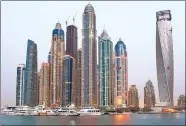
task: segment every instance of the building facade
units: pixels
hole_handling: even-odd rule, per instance
[[[75,104],[76,98],[76,81],[75,83],[76,79],[76,63],[75,59],[71,56],[70,55],[67,55],[63,56],[63,66],[62,71],[63,69],[62,80],[62,106],[68,106],[72,104]]]
[[[98,47],[99,59],[99,74],[100,78],[99,82],[100,86],[100,106],[105,106],[114,105],[112,104],[114,103],[112,98],[113,93],[112,91],[113,87],[112,82],[112,74],[113,56],[112,54],[113,50],[113,44],[110,38],[105,30],[104,29],[102,33],[99,37]]]
[[[82,39],[82,80],[81,105],[84,106],[97,106],[97,98],[95,97],[96,91],[97,80],[96,76],[97,56],[97,42],[96,38],[97,34],[96,27],[96,17],[94,9],[92,5],[90,4],[89,4],[85,7],[83,15],[83,20]]]
[[[47,63],[42,63],[40,71],[39,90],[39,105],[44,105],[45,107],[49,107],[50,105],[50,93],[49,78],[49,64]]]
[[[24,95],[24,105],[25,105],[32,107],[38,105],[38,92],[37,75],[37,44],[33,42],[35,41],[29,40],[28,39],[27,47],[26,64],[25,74],[25,78]]]
[[[133,107],[138,108],[139,107],[139,103],[138,90],[136,87],[136,85],[131,85],[128,92],[128,105],[129,107]]]
[[[76,104],[75,105],[79,107],[81,106],[81,82],[82,76],[81,75],[82,65],[81,67],[82,63],[81,65],[82,53],[82,49],[79,49],[77,53],[76,68]]]
[[[51,98],[52,96],[51,103],[56,105],[58,106],[61,105],[61,92],[62,74],[62,57],[63,57],[65,52],[64,45],[64,32],[61,27],[61,25],[60,23],[56,23],[56,26],[54,30],[53,29],[52,38],[51,52],[50,71],[50,86],[52,87],[52,91]]]
[[[66,55],[69,55],[75,58],[76,61],[77,59],[76,60],[77,55],[77,51],[78,47],[77,43],[78,39],[77,32],[77,27],[73,25],[69,25],[67,28],[66,39]]]
[[[25,74],[25,64],[19,64],[17,68],[17,72],[16,85],[16,106],[23,106],[24,104],[24,90],[25,76],[24,78]]]
[[[160,11],[156,12],[156,16],[157,20],[156,25],[156,57],[157,73],[158,85],[160,102],[169,102],[172,106],[173,104],[173,98],[174,74],[174,70],[173,51],[173,46],[172,33],[171,20],[172,18],[170,10],[163,10],[165,11]]]
[[[180,95],[178,101],[178,107],[185,107],[185,103],[186,97],[184,95]]]
[[[149,80],[148,80],[145,87],[144,88],[144,107],[150,108],[155,106],[156,100],[155,101],[155,96],[154,87],[151,81]]]
[[[122,42],[120,38],[119,40],[115,46],[114,59],[113,73],[114,79],[114,104],[118,106],[125,104],[126,106],[128,103],[128,56],[126,48],[126,46],[123,41]]]

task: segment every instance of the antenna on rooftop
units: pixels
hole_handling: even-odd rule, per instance
[[[66,21],[66,26],[67,28],[69,17],[70,19],[70,15]]]
[[[75,26],[75,19],[77,12],[76,12],[75,16],[73,18],[73,23]]]

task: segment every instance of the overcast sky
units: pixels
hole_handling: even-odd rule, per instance
[[[105,28],[110,36],[114,46],[121,36],[122,41],[123,40],[127,47],[128,55],[129,85],[133,84],[137,85],[140,97],[140,104],[142,107],[144,94],[144,87],[149,78],[152,81],[155,88],[157,102],[159,102],[159,98],[157,84],[156,59],[156,15],[156,11],[165,10],[171,10],[172,16],[173,37],[174,61],[174,100],[176,101],[180,94],[185,94],[185,2],[135,2],[126,2],[122,1],[118,2],[109,1],[91,1],[96,13],[97,33],[98,37],[100,35],[105,25]],[[26,63],[26,54],[27,40],[30,39],[36,42],[38,46],[38,70],[39,70],[42,62],[47,62],[47,56],[51,45],[52,31],[55,27],[55,25],[59,20],[62,25],[62,29],[66,32],[66,26],[65,22],[68,18],[70,16],[68,23],[69,25],[73,23],[72,19],[76,12],[77,12],[75,19],[75,24],[78,28],[78,48],[80,48],[82,44],[81,38],[82,34],[81,32],[82,26],[82,15],[85,7],[88,3],[88,1],[79,1],[75,2],[71,1],[57,2],[42,1],[38,2],[4,2],[3,0],[1,10],[1,36],[2,34],[1,43],[1,101],[2,104],[6,104],[15,105],[16,91],[16,66],[21,63]]]

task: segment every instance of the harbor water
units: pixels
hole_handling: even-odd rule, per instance
[[[11,116],[1,115],[0,118],[0,124],[3,125],[185,125],[185,113],[164,114],[139,114],[131,113],[133,114],[121,115],[111,115],[91,116],[71,116],[67,117],[63,116]]]

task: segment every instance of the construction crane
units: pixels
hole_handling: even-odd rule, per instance
[[[67,28],[69,18],[71,17],[69,16],[68,20],[66,20],[66,26]]]
[[[75,26],[75,19],[77,12],[76,12],[75,16],[73,18],[73,23]]]

